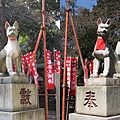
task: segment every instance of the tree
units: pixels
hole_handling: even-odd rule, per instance
[[[120,4],[119,0],[97,0],[97,5],[92,7],[94,8],[93,9],[90,13],[89,9],[84,8],[82,7],[78,7],[78,9],[76,9],[76,14],[73,14],[73,19],[78,38],[82,53],[83,59],[88,58],[89,61],[93,60],[92,54],[95,44],[97,36],[97,26],[96,21],[100,16],[104,23],[109,18],[111,18],[112,24],[111,24],[108,36],[109,43],[109,45],[110,43],[115,50],[116,43],[120,38]],[[77,49],[72,49],[75,48],[76,48],[75,44],[71,44],[73,43],[70,41],[74,41],[73,34],[72,35],[72,30],[73,29],[69,28],[69,36],[68,40],[70,44],[67,46],[72,48],[70,49],[68,49],[68,54],[73,56],[78,56],[78,54]],[[63,9],[63,7],[61,7],[62,9],[62,16],[61,27],[63,38],[64,40],[65,20],[65,13]],[[81,84],[81,80],[83,80],[83,72],[80,61],[79,63],[79,73],[78,71],[79,78],[78,76],[79,80],[78,82]],[[71,47],[72,45],[74,46],[72,47]]]
[[[7,41],[6,35],[4,34],[5,32],[4,25],[6,20],[7,21],[12,25],[13,24],[15,20],[17,20],[19,24],[19,42],[21,46],[22,50],[22,53],[25,54],[29,52],[29,51],[33,51],[35,46],[36,42],[40,29],[42,25],[42,8],[41,4],[42,0],[39,1],[41,2],[37,2],[36,0],[2,0],[2,7],[0,7],[1,25],[0,24],[1,29],[0,33],[1,48],[3,48]],[[59,48],[58,44],[55,46],[57,44],[54,44],[54,40],[55,38],[57,42],[56,43],[59,43],[60,38],[59,40],[58,38],[59,34],[59,29],[56,27],[55,22],[55,21],[59,19],[60,13],[59,9],[60,10],[59,6],[60,0],[51,0],[53,1],[46,0],[46,9],[47,21],[46,25],[47,29],[47,38],[47,49],[49,49],[49,47],[56,47]],[[39,58],[43,56],[43,42],[41,38],[41,42],[38,49],[38,54],[37,54]],[[2,42],[3,40],[3,44]],[[49,44],[51,45],[48,45]]]

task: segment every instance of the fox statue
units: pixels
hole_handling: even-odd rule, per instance
[[[7,44],[6,45],[0,52],[0,66],[1,64],[0,71],[0,76],[2,76],[5,72],[7,67],[7,72],[8,72],[10,76],[20,75],[20,76],[24,74],[21,71],[21,50],[17,40],[18,32],[18,23],[16,20],[13,25],[14,26],[10,26],[10,25],[7,21],[5,24],[6,34],[8,38]],[[13,61],[15,61],[16,65],[16,72],[13,71]]]
[[[108,29],[111,24],[111,19],[108,19],[104,24],[101,19],[100,17],[97,21],[98,28],[97,31],[98,37],[95,45],[94,50],[92,55],[95,57],[93,61],[93,73],[90,77],[96,78],[99,77],[118,77],[116,78],[120,77],[120,42],[118,41],[115,52],[110,45],[108,43],[107,32],[108,34]],[[102,60],[104,64],[103,72],[98,75],[99,68],[100,66],[100,61]]]

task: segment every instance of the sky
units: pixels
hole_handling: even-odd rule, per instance
[[[92,6],[97,4],[96,0],[77,0],[77,5],[83,7],[84,7],[88,9],[90,9],[90,12],[92,10]],[[66,0],[60,0],[60,6],[66,6]],[[60,30],[60,20],[58,21],[56,21],[56,25]]]
[[[77,0],[77,5],[80,6],[87,8],[91,10],[92,10],[92,6],[97,4],[96,0]],[[66,2],[65,1],[67,0],[60,0],[61,7],[62,6],[66,6]]]

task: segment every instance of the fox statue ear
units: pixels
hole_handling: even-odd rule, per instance
[[[109,27],[111,24],[111,19],[109,18],[106,22],[106,25],[107,23]]]
[[[7,21],[5,24],[5,29],[7,29],[10,25]]]
[[[17,30],[19,26],[18,27],[18,22],[16,20],[13,25],[13,27],[14,25]]]
[[[102,22],[101,18],[100,17],[97,21],[97,25],[101,24]]]

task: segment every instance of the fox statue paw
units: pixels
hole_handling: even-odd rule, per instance
[[[101,77],[107,77],[109,75],[106,73],[102,73],[98,76]]]
[[[120,74],[118,73],[117,73],[113,75],[113,78],[120,78]]]
[[[19,75],[15,72],[9,72],[9,75],[12,76],[17,76]]]
[[[25,76],[25,73],[21,72],[20,71],[19,76]]]
[[[90,78],[98,78],[98,74],[96,73],[94,73],[90,75]]]
[[[2,77],[4,75],[1,71],[0,73],[0,77]]]

